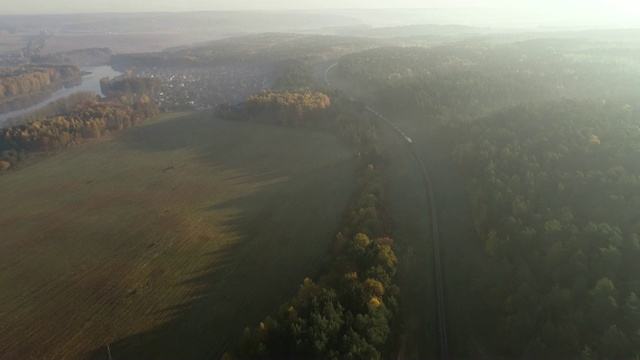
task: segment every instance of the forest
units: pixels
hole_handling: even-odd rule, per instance
[[[456,147],[453,156],[469,180],[474,226],[492,263],[489,273],[487,300],[500,308],[504,318],[503,334],[508,341],[510,354],[528,357],[575,357],[580,354],[588,358],[632,358],[640,347],[640,283],[637,276],[640,272],[640,225],[636,212],[640,205],[640,123],[639,102],[603,102],[566,100],[557,102],[513,107],[476,121],[463,131],[465,140]]]
[[[363,88],[371,89],[367,96],[388,113],[414,124],[437,137],[449,138],[449,158],[467,184],[471,222],[488,260],[488,266],[474,270],[481,282],[473,285],[480,295],[478,307],[497,314],[500,355],[509,357],[605,359],[636,358],[640,352],[640,304],[638,300],[640,264],[640,224],[637,214],[640,207],[640,98],[640,59],[637,45],[596,42],[582,39],[539,39],[511,43],[463,42],[429,48],[384,47],[346,56],[339,62],[338,73]]]
[[[345,56],[339,62],[338,70],[340,74],[371,90],[371,94],[380,108],[409,116],[426,114],[434,120],[443,121],[477,118],[502,108],[524,102],[536,102],[566,98],[618,98],[634,96],[640,92],[640,56],[637,50],[628,49],[626,44],[606,47],[599,42],[573,39],[535,39],[512,43],[478,42],[465,41],[428,48],[420,47],[383,47]]]

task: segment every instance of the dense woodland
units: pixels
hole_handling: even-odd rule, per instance
[[[346,56],[340,60],[338,70],[341,75],[357,82],[365,89],[371,89],[371,94],[380,108],[410,116],[428,116],[435,120],[445,122],[451,120],[472,119],[487,115],[495,110],[524,102],[533,102],[569,98],[612,98],[632,96],[640,92],[640,51],[621,45],[613,47],[584,40],[560,39],[539,39],[512,43],[473,42],[467,41],[428,48],[416,47],[383,47]]]
[[[27,122],[0,130],[0,155],[1,167],[5,170],[14,165],[24,158],[26,154],[41,152],[54,152],[77,144],[87,139],[98,137],[107,132],[125,129],[140,123],[149,118],[156,115],[157,111],[149,96],[130,92],[114,92],[112,97],[104,100],[93,99],[80,102],[75,101],[86,98],[86,96],[74,97],[52,105],[41,113],[42,117],[30,118]],[[135,78],[122,81],[145,84],[147,79]],[[133,88],[142,88],[141,84]],[[121,87],[114,84],[115,89]]]
[[[637,297],[640,292],[640,222],[637,215],[640,204],[640,103],[580,101],[566,101],[514,107],[475,122],[463,131],[467,142],[456,147],[455,158],[470,180],[474,224],[488,254],[493,260],[489,278],[487,300],[500,307],[504,317],[504,334],[511,354],[537,358],[552,357],[574,357],[581,354],[588,358],[631,358],[637,356],[640,345],[640,302]]]
[[[560,39],[541,39],[510,44],[464,42],[430,48],[381,48],[347,56],[340,62],[339,71],[362,87],[372,89],[371,97],[387,112],[413,119],[431,132],[451,139],[451,158],[469,184],[470,215],[489,262],[488,268],[474,270],[482,283],[472,285],[479,290],[481,307],[498,315],[501,355],[509,357],[606,359],[635,358],[640,355],[640,302],[637,298],[640,287],[640,221],[640,117],[638,95],[640,88],[640,52],[631,45]]]
[[[247,328],[236,355],[241,358],[289,358],[378,359],[394,352],[398,331],[398,288],[394,282],[398,262],[393,250],[393,241],[389,236],[392,224],[382,172],[384,167],[378,142],[378,130],[368,112],[339,93],[333,92],[326,94],[318,90],[314,78],[296,68],[301,65],[297,62],[278,82],[283,91],[265,92],[252,96],[241,107],[219,106],[217,114],[234,119],[267,122],[282,126],[290,126],[329,131],[337,135],[350,145],[356,158],[358,175],[344,227],[336,237],[332,250],[332,256],[317,280],[305,279],[294,298],[282,306],[276,314],[268,317],[255,328]]]

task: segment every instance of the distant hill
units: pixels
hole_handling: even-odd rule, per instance
[[[108,48],[90,48],[86,49],[80,49],[55,53],[41,56],[33,56],[31,59],[32,62],[42,64],[75,64],[81,66],[94,66],[107,64],[113,52]]]
[[[389,27],[368,28],[358,27],[351,27],[343,28],[342,35],[348,35],[374,37],[404,37],[427,36],[448,36],[474,34],[474,35],[494,32],[496,31],[490,28],[459,25],[451,24],[446,25],[430,24],[424,24],[420,25],[399,26]]]

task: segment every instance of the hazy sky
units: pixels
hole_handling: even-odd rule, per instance
[[[164,11],[238,10],[261,9],[271,9],[275,10],[290,9],[385,8],[417,8],[440,7],[495,7],[512,8],[523,7],[552,13],[557,12],[579,16],[586,14],[594,16],[602,15],[615,16],[627,19],[640,19],[640,0],[487,0],[483,1],[471,0],[272,0],[111,0],[0,0],[0,14],[37,13],[115,12]]]

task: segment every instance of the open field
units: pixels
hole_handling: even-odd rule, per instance
[[[114,358],[195,358],[217,353],[247,325],[254,325],[294,293],[304,277],[316,273],[343,215],[353,182],[354,170],[349,152],[328,134],[212,119],[208,112],[173,114],[142,126],[95,140],[0,177],[0,358],[105,358],[108,343]]]
[[[27,45],[27,41],[23,35],[15,34],[10,34],[0,31],[0,55],[10,54],[15,53]]]
[[[124,53],[157,52],[172,47],[207,40],[215,40],[221,38],[221,36],[205,35],[201,33],[191,35],[183,34],[151,33],[133,33],[95,34],[89,33],[69,34],[66,33],[62,34],[57,34],[48,40],[43,53],[52,53],[94,47],[98,44],[102,47],[108,47],[116,53]]]

